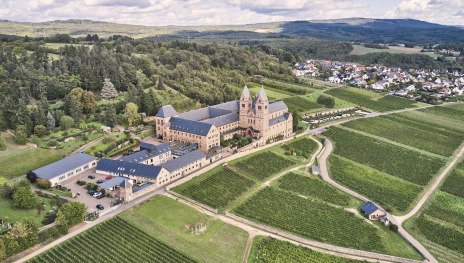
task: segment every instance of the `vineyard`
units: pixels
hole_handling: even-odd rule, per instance
[[[298,263],[302,262],[309,263],[349,263],[362,262],[360,261],[352,260],[334,256],[318,252],[305,247],[293,245],[291,243],[271,238],[255,238],[252,250],[248,263],[281,263],[279,262]]]
[[[303,95],[306,94],[310,93],[314,90],[308,87],[296,84],[283,82],[277,80],[267,79],[262,81],[266,86],[290,93]]]
[[[398,146],[387,143],[373,138],[337,128],[332,128],[323,134],[335,141],[335,146],[334,153],[359,163],[364,164],[378,170],[420,185],[426,185],[429,181],[439,170],[444,164],[443,160],[423,154]]]
[[[215,208],[225,208],[230,202],[234,200],[249,188],[254,185],[253,181],[234,172],[227,168],[220,167],[219,169],[215,169],[212,173],[205,175],[202,180],[198,182],[193,180],[183,184],[173,189],[173,191]]]
[[[321,202],[308,200],[288,192],[270,187],[266,187],[237,208],[235,212],[240,215],[250,219],[294,233],[312,239],[337,245],[380,252],[385,252],[385,249],[377,229],[351,213],[344,210]]]
[[[392,212],[406,212],[411,205],[422,191],[422,187],[417,185],[370,168],[352,162],[336,156],[337,155],[332,155],[329,160],[330,174],[334,180],[367,197],[380,204],[385,209]]]
[[[369,133],[400,143],[437,154],[444,156],[451,156],[457,147],[461,144],[464,139],[464,132],[459,130],[453,130],[448,127],[441,127],[436,124],[426,123],[409,118],[403,115],[389,115],[373,118],[363,119],[344,124],[344,126]]]
[[[350,201],[352,198],[348,195],[335,189],[335,188],[315,177],[309,177],[291,173],[285,175],[278,180],[278,187],[284,190],[290,191],[311,198],[313,198],[330,203],[341,206],[346,206],[350,205]]]
[[[317,143],[312,140],[308,138],[301,138],[303,139],[292,140],[291,142],[287,143],[282,146],[283,149],[289,152],[294,153],[298,156],[301,156],[307,159],[311,158],[312,155],[314,151],[317,147]]]
[[[310,101],[302,97],[298,96],[292,96],[294,97],[286,98],[283,100],[288,107],[290,112],[292,112],[296,110],[301,113],[303,112],[307,112],[313,109],[321,108],[324,107],[316,103]]]
[[[464,189],[463,191],[464,185],[464,161],[461,161],[461,162],[448,176],[441,189],[441,190],[454,195],[464,198]]]
[[[460,121],[464,121],[464,104],[452,104],[454,105],[449,105],[441,107],[435,107],[422,110],[424,112],[430,113],[444,117],[455,119]]]
[[[30,263],[41,262],[122,262],[171,262],[175,263],[182,262],[196,262],[188,257],[150,236],[131,224],[118,217],[106,221],[59,245],[32,259]]]
[[[388,95],[383,97],[379,94],[359,89],[353,88],[338,88],[326,91],[325,93],[330,95],[344,100],[353,103],[362,107],[381,112],[415,107],[415,103],[405,99]]]
[[[265,179],[286,169],[295,163],[272,152],[266,151],[241,160],[231,165],[245,174],[258,179],[261,180]]]

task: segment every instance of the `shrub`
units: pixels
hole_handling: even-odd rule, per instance
[[[42,189],[47,189],[51,187],[51,182],[49,180],[43,179],[38,179],[37,182],[37,187],[41,188]]]

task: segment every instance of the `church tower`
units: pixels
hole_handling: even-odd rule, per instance
[[[255,128],[263,133],[264,133],[268,130],[269,124],[269,101],[265,92],[264,88],[261,88],[258,93],[255,100],[255,106],[256,118],[257,118]]]
[[[240,99],[240,103],[239,108],[240,106],[239,115],[239,126],[242,128],[248,128],[249,124],[248,123],[248,113],[252,108],[252,101],[248,87],[245,85],[242,92]]]

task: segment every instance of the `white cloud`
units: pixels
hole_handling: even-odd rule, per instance
[[[455,25],[464,25],[464,14],[462,11],[464,8],[464,0],[403,0],[398,6],[393,9],[386,12],[386,17],[391,18],[413,18],[437,23]]]

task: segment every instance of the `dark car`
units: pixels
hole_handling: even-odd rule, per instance
[[[88,190],[87,194],[88,193],[89,195],[93,195],[98,191],[94,190]]]
[[[96,208],[100,210],[104,210],[104,206],[100,204],[99,204],[95,206],[97,207]]]
[[[89,174],[88,179],[95,179],[95,175],[90,175]]]
[[[101,179],[100,180],[96,180],[98,181],[95,183],[100,184],[106,181]]]

